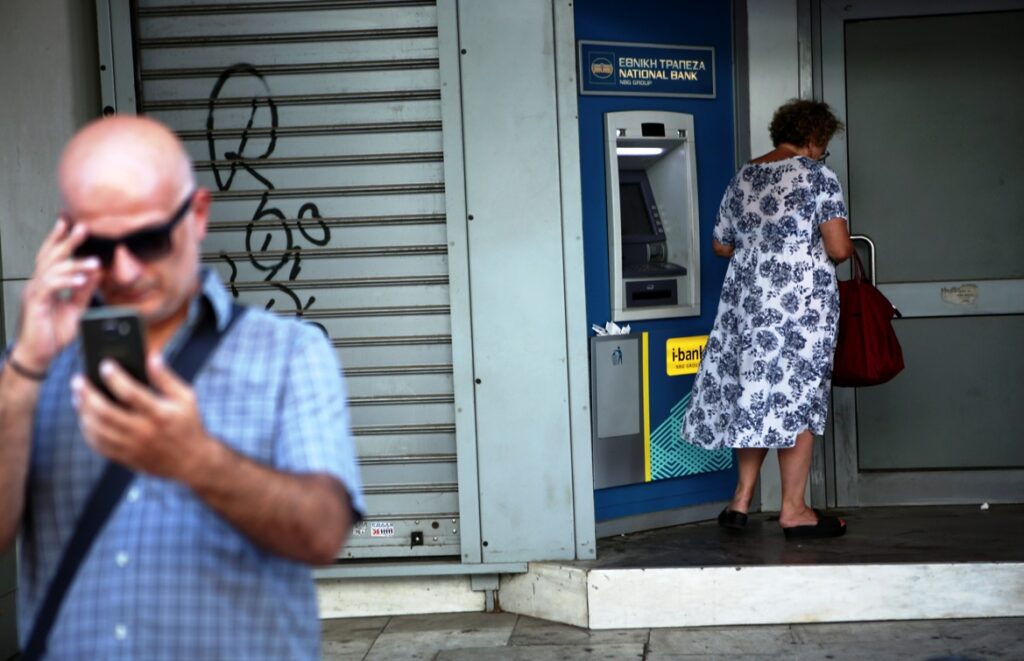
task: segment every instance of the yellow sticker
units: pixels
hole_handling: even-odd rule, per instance
[[[700,362],[703,356],[708,339],[706,335],[680,338],[671,338],[666,341],[666,366],[667,374],[671,376],[697,373]]]

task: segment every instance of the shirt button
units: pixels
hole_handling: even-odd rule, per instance
[[[138,487],[130,489],[127,495],[128,502],[136,502],[140,498],[141,494]]]
[[[122,624],[117,624],[114,629],[114,635],[115,639],[120,640],[125,640],[128,634],[128,630],[126,626]]]
[[[129,560],[129,555],[125,552],[120,552],[116,554],[115,559],[116,564],[120,567],[124,567],[128,564]]]

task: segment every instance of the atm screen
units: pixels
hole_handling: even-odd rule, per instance
[[[640,182],[634,183],[620,183],[620,204],[622,231],[623,236],[645,236],[652,234],[652,224],[649,216],[650,212],[647,206]]]
[[[656,205],[645,171],[621,171],[619,185],[621,234],[624,238],[629,237],[634,241],[648,242],[665,240],[656,217]]]

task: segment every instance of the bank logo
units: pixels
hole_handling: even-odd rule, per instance
[[[590,69],[593,77],[602,80],[609,78],[614,72],[614,68],[612,63],[607,57],[597,57],[592,60]]]
[[[589,51],[585,58],[588,63],[588,70],[585,74],[589,84],[613,88],[617,83],[617,79],[618,73],[615,65],[616,57],[614,52],[605,50],[597,51]]]

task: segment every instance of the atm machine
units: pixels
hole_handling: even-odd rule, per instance
[[[608,220],[612,315],[614,322],[695,316],[700,314],[700,270],[696,159],[693,116],[688,114],[656,111],[623,111],[605,113]]]
[[[608,229],[612,320],[618,322],[700,316],[700,261],[696,161],[693,115],[672,112],[626,111],[605,113]],[[641,333],[591,338],[591,373],[594,480],[596,489],[639,483],[645,481],[645,400],[644,387],[646,354]]]

